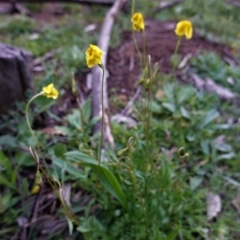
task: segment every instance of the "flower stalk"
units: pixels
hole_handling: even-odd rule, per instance
[[[104,131],[104,84],[105,72],[105,68],[102,62],[102,56],[104,53],[98,46],[90,44],[89,48],[86,51],[86,62],[88,67],[91,68],[97,65],[102,69],[103,73],[102,72],[101,91],[101,106],[102,110],[101,113],[102,117],[101,122],[101,131],[100,144],[99,148],[100,148],[98,156],[98,162],[100,166],[101,160],[101,156],[103,143]]]

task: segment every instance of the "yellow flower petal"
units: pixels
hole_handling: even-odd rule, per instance
[[[94,67],[96,65],[100,65],[102,62],[102,54],[104,54],[104,52],[97,46],[90,44],[90,46],[86,51],[86,58],[87,66],[90,68]]]
[[[37,194],[40,190],[40,186],[38,185],[34,185],[31,191],[31,194]]]
[[[183,20],[183,21],[178,22],[176,26],[175,31],[176,35],[180,37],[186,35],[184,36],[188,39],[191,39],[193,34],[193,29],[192,24],[191,22],[187,20]]]
[[[52,83],[47,86],[42,88],[43,94],[45,96],[48,98],[50,98],[57,99],[57,98],[59,94],[57,90],[55,89],[53,84]]]
[[[144,19],[141,13],[134,13],[134,14],[131,19],[131,20],[133,24],[133,28],[135,31],[139,31],[144,30],[145,26]]]

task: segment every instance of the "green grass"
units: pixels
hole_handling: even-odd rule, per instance
[[[237,39],[237,35],[240,31],[239,20],[240,22],[240,17],[238,13],[238,9],[234,6],[226,3],[227,2],[223,0],[215,1],[217,0],[201,1],[187,0],[173,8],[168,9],[163,11],[159,11],[155,16],[157,19],[164,20],[171,18],[180,20],[184,19],[188,19],[192,20],[196,31],[205,37],[211,40],[223,42],[233,43]]]

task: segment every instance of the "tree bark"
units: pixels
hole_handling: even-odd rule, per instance
[[[29,66],[31,58],[31,54],[28,52],[13,46],[2,44],[0,44],[0,114],[8,109],[13,105],[15,101],[24,99],[24,94],[26,89],[32,88],[30,70]]]

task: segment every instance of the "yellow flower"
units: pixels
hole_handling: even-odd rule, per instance
[[[187,39],[191,39],[192,38],[193,30],[192,24],[191,22],[187,20],[183,20],[183,21],[178,22],[176,26],[175,31],[176,35],[180,37],[185,35]]]
[[[53,84],[52,83],[47,86],[42,88],[43,95],[47,97],[48,98],[50,98],[57,99],[57,98],[59,94],[57,90],[55,89]]]
[[[139,31],[144,30],[145,26],[143,17],[141,13],[134,13],[134,14],[131,19],[131,20],[133,24],[133,28],[135,31]]]
[[[90,47],[87,49],[86,54],[86,58],[87,66],[90,68],[94,67],[96,65],[101,65],[102,63],[102,54],[104,54],[104,53],[98,46],[92,45],[90,43]]]
[[[33,195],[38,193],[40,190],[40,186],[38,185],[34,185],[31,191],[31,195],[32,193]]]

